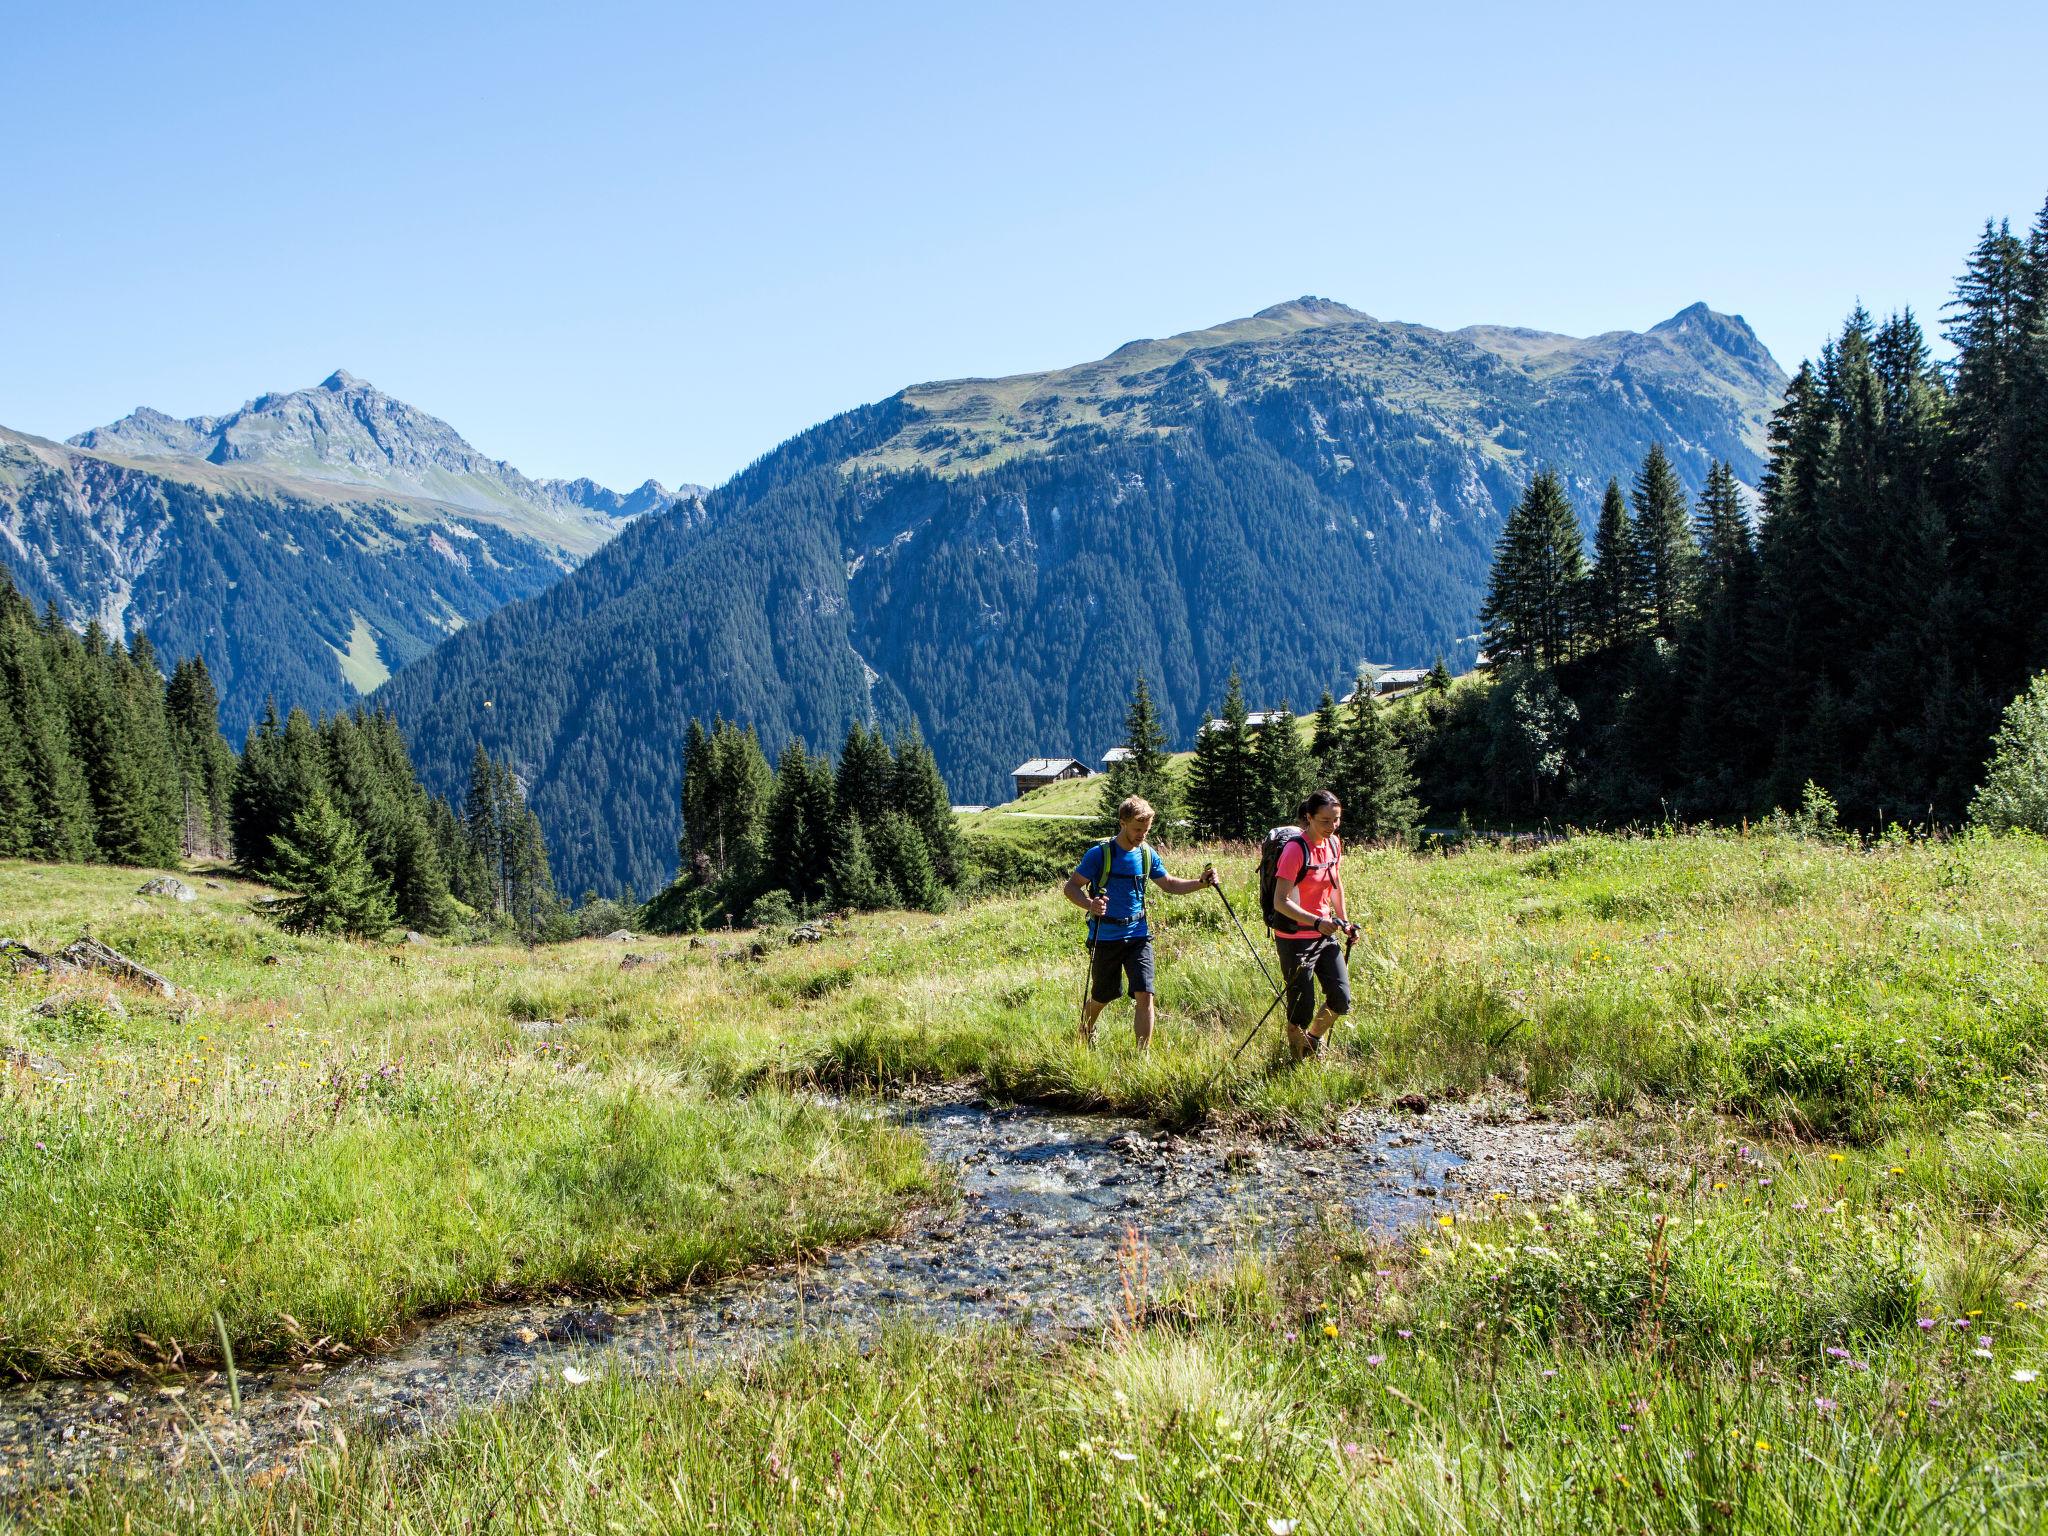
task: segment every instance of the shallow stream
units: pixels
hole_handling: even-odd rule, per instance
[[[511,1399],[564,1370],[657,1372],[757,1353],[806,1330],[866,1334],[897,1318],[952,1324],[986,1319],[1066,1332],[1093,1328],[1124,1304],[1119,1247],[1141,1242],[1154,1291],[1177,1269],[1209,1267],[1247,1249],[1269,1250],[1334,1206],[1344,1221],[1385,1231],[1421,1221],[1446,1196],[1446,1180],[1479,1174],[1435,1127],[1352,1118],[1334,1135],[1305,1142],[1163,1137],[1130,1120],[958,1103],[883,1109],[923,1136],[935,1165],[953,1171],[960,1199],[914,1213],[897,1234],[839,1249],[816,1263],[770,1267],[619,1307],[541,1302],[470,1310],[415,1327],[389,1348],[339,1364],[242,1371],[238,1414],[221,1374],[131,1373],[117,1378],[34,1382],[0,1391],[0,1496],[101,1471],[138,1478],[181,1463],[248,1472],[290,1463],[307,1446],[378,1425],[398,1433],[423,1427],[461,1407]],[[1498,1168],[1510,1193],[1528,1195],[1519,1168]]]

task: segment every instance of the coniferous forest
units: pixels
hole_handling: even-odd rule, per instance
[[[1535,475],[1500,534],[1483,615],[1494,686],[1426,693],[1399,721],[1433,815],[1611,824],[1679,819],[1733,820],[1821,802],[1858,827],[1957,823],[1967,814],[2003,713],[2048,663],[2048,208],[2027,235],[1987,224],[1946,311],[1953,362],[1935,363],[1921,321],[1908,311],[1878,321],[1858,307],[1818,357],[1799,368],[1771,425],[1771,451],[1754,517],[1729,465],[1717,462],[1691,504],[1661,446],[1653,446],[1628,487],[1610,483],[1595,521],[1591,556],[1558,474]]]
[[[930,749],[914,729],[899,734],[892,745],[880,731],[857,723],[848,729],[837,762],[795,740],[784,748],[771,771],[756,730],[717,718],[709,727],[692,718],[685,735],[681,800],[683,831],[677,847],[682,874],[648,909],[650,926],[692,930],[717,921],[777,922],[829,906],[854,911],[900,908],[939,910],[963,878],[962,853],[947,790]]]
[[[539,827],[508,764],[479,755],[462,812],[422,788],[399,730],[388,712],[363,709],[314,720],[295,707],[281,722],[274,705],[251,730],[239,758],[219,731],[219,699],[202,657],[180,660],[166,680],[151,641],[141,633],[125,646],[93,624],[78,635],[50,610],[40,616],[0,572],[0,856],[166,868],[186,859],[219,860],[289,892],[275,913],[288,927],[376,935],[396,923],[427,932],[505,928],[534,937],[565,937],[579,928],[555,892]]]

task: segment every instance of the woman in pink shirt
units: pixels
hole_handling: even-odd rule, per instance
[[[1287,1035],[1293,1060],[1319,1053],[1330,1029],[1352,1006],[1344,949],[1333,941],[1337,933],[1357,934],[1347,917],[1340,873],[1342,846],[1337,834],[1342,806],[1333,792],[1321,788],[1311,793],[1298,809],[1299,837],[1291,839],[1276,858],[1273,909],[1278,916],[1296,921],[1295,929],[1273,928],[1287,993]],[[1314,1008],[1317,983],[1323,992],[1322,1008]]]

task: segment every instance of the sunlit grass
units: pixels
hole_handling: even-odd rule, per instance
[[[746,952],[752,934],[524,949],[354,945],[281,936],[232,881],[179,909],[132,896],[145,872],[0,866],[0,931],[50,949],[87,926],[193,994],[170,1003],[96,981],[6,983],[0,1042],[43,1064],[7,1070],[0,1135],[0,1359],[31,1371],[205,1350],[217,1307],[239,1346],[292,1348],[295,1327],[361,1343],[417,1312],[518,1288],[636,1289],[876,1228],[930,1183],[910,1141],[803,1096],[977,1077],[995,1095],[1194,1122],[1317,1126],[1351,1104],[1515,1090],[1560,1116],[1589,1114],[1648,1182],[1579,1216],[1489,1208],[1388,1247],[1337,1233],[1291,1262],[1191,1292],[1180,1332],[1149,1324],[1049,1355],[1009,1337],[918,1335],[865,1358],[825,1347],[754,1373],[642,1386],[612,1380],[464,1422],[418,1450],[372,1450],[278,1488],[191,1506],[104,1491],[52,1514],[62,1525],[261,1529],[879,1528],[1326,1529],[2036,1529],[2043,1417],[2036,1370],[2048,1195],[2048,847],[2023,839],[1847,849],[1792,838],[1583,838],[1544,850],[1348,860],[1357,1005],[1320,1063],[1288,1067],[1274,1021],[1229,1060],[1268,998],[1263,977],[1213,894],[1159,900],[1161,1030],[1141,1055],[1119,1004],[1089,1050],[1074,1035],[1084,966],[1078,917],[1051,890],[840,923],[823,943]],[[1240,916],[1253,910],[1250,849],[1215,850]]]

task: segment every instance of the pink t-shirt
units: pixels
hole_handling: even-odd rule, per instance
[[[1333,917],[1337,871],[1341,858],[1341,839],[1333,834],[1324,844],[1308,843],[1306,838],[1290,841],[1277,858],[1275,869],[1278,881],[1296,881],[1295,903],[1311,912]],[[1301,939],[1318,937],[1317,930],[1311,928],[1289,933],[1276,931],[1278,937]]]

